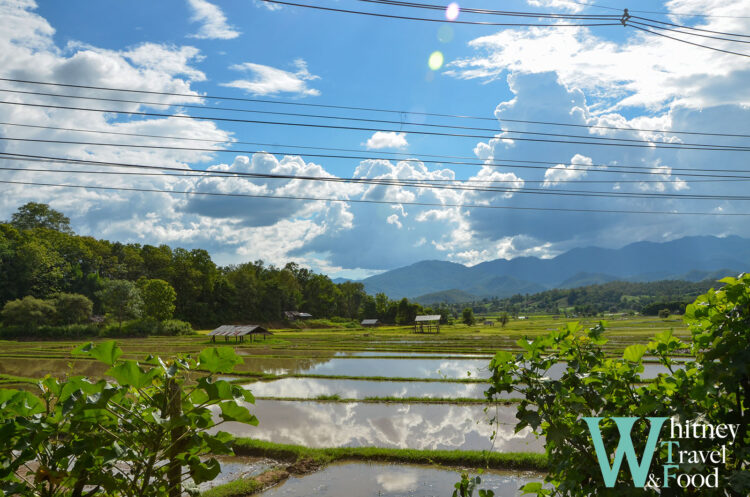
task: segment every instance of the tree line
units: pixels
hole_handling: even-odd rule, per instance
[[[155,319],[176,318],[202,328],[215,326],[223,323],[276,322],[283,320],[285,310],[306,312],[317,318],[339,317],[349,319],[377,318],[385,324],[409,324],[420,312],[441,313],[440,309],[426,309],[405,299],[393,301],[384,294],[368,295],[360,282],[333,283],[330,278],[291,262],[282,267],[266,264],[261,260],[226,266],[217,265],[206,250],[177,248],[161,245],[113,242],[75,234],[67,217],[44,203],[26,203],[7,221],[0,225],[0,309],[13,302],[17,312],[27,298],[25,309],[34,308],[48,324],[59,323],[57,316],[70,315],[63,310],[55,310],[55,301],[72,296],[81,296],[90,302],[89,315],[107,315],[121,324],[125,320],[150,314],[140,306],[167,306],[169,317],[151,309]],[[86,314],[89,304],[79,298],[76,305]],[[441,309],[445,320],[449,318],[448,309]],[[28,301],[29,297],[45,302]],[[153,291],[144,296],[147,287]]]

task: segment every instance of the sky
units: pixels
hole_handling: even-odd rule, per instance
[[[747,151],[690,149],[691,144],[747,147],[750,138],[673,133],[677,131],[750,135],[750,57],[709,50],[622,26],[504,27],[450,22],[448,12],[409,9],[350,0],[292,1],[339,9],[436,18],[442,22],[421,22],[309,9],[254,0],[66,1],[0,0],[0,78],[146,91],[138,93],[0,81],[0,152],[136,165],[152,175],[94,174],[126,169],[2,158],[0,168],[0,221],[28,201],[44,202],[69,216],[76,233],[122,242],[205,249],[223,266],[261,259],[277,266],[292,261],[334,277],[361,278],[430,258],[472,265],[488,260],[526,256],[549,258],[579,246],[620,247],[636,241],[666,241],[692,235],[750,236],[750,217],[730,215],[750,213],[750,201],[726,197],[747,195],[748,176]],[[630,11],[644,17],[722,33],[750,33],[750,0],[629,1]],[[461,9],[478,8],[566,14],[621,15],[621,2],[601,0],[594,5],[566,0],[466,0],[449,14],[457,21],[488,20]],[[287,176],[427,181],[502,186],[500,192],[294,179]],[[168,176],[150,167],[281,175],[288,178]],[[686,37],[693,42],[750,55],[750,45],[711,38]],[[632,140],[627,147],[591,144],[603,138]],[[273,199],[268,196],[336,199],[332,201]],[[77,185],[90,188],[63,188],[29,183]],[[551,137],[528,132],[576,135]],[[517,120],[578,125],[534,124]],[[236,195],[198,195],[196,191]],[[129,102],[92,100],[111,97]]]

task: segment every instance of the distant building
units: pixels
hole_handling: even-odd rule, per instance
[[[516,319],[521,320],[525,320],[528,318],[525,316],[518,316],[518,318]]]
[[[235,342],[244,342],[245,336],[250,336],[253,341],[255,336],[263,336],[264,341],[266,336],[273,335],[273,333],[258,325],[222,325],[208,333],[212,342],[216,342],[216,337],[224,337],[226,343],[231,337],[235,337]]]
[[[378,326],[382,323],[377,319],[365,319],[360,322],[361,326],[366,327],[371,327]]]
[[[486,326],[494,326],[494,321],[490,320],[485,320],[483,324]]]
[[[290,321],[292,321],[304,319],[308,319],[313,317],[311,314],[297,311],[285,311],[284,314],[286,319]]]
[[[440,329],[439,324],[441,317],[440,315],[420,315],[415,318],[414,329],[414,333],[439,333]]]

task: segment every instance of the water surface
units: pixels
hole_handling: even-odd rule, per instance
[[[369,397],[396,397],[400,398],[411,397],[448,398],[472,398],[483,399],[485,390],[490,386],[485,383],[404,382],[394,381],[349,380],[310,378],[283,378],[278,380],[246,384],[244,387],[250,389],[255,396],[264,397],[305,398],[313,399],[320,396],[328,396],[337,395],[343,399],[363,399]]]
[[[366,463],[333,464],[318,472],[300,477],[291,477],[281,485],[263,492],[261,497],[306,497],[310,496],[323,497],[438,497],[443,497],[451,495],[455,483],[460,480],[460,472],[456,470],[434,468],[425,466]],[[521,495],[519,488],[532,481],[543,481],[543,476],[527,473],[503,473],[490,471],[481,475],[482,483],[479,488],[494,490],[496,497],[508,497]]]
[[[256,438],[262,440],[320,448],[325,447],[379,447],[425,449],[489,450],[493,446],[489,438],[495,428],[498,432],[493,450],[507,452],[543,452],[543,444],[527,429],[514,434],[516,406],[492,406],[486,414],[482,405],[356,403],[331,403],[306,401],[257,400],[256,405],[250,407],[251,412],[257,416],[260,423],[255,427],[237,423],[225,423],[219,428],[236,436]],[[489,425],[488,415],[497,416],[499,425]]]

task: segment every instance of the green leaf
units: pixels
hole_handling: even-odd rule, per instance
[[[220,403],[221,413],[221,418],[226,421],[232,421],[239,422],[256,426],[258,422],[257,418],[249,412],[247,408],[242,407],[233,401]]]
[[[129,385],[138,388],[142,388],[151,384],[155,376],[160,372],[155,368],[147,372],[138,366],[137,362],[131,360],[127,360],[116,366],[110,369],[105,373],[116,379],[122,385]]]
[[[641,360],[647,349],[646,345],[640,344],[634,344],[627,347],[624,351],[623,355],[623,359],[632,362],[638,362]]]
[[[105,342],[101,342],[95,345],[91,342],[80,346],[74,349],[73,354],[84,354],[89,355],[100,361],[112,366],[123,353],[121,349],[117,346],[115,341],[107,341]]]
[[[539,493],[542,489],[542,483],[540,482],[530,482],[521,487],[522,493],[523,494],[528,494]]]
[[[235,353],[234,349],[227,347],[213,347],[202,350],[199,357],[199,368],[208,370],[211,373],[227,373],[232,371],[237,364],[241,364],[244,360]]]

